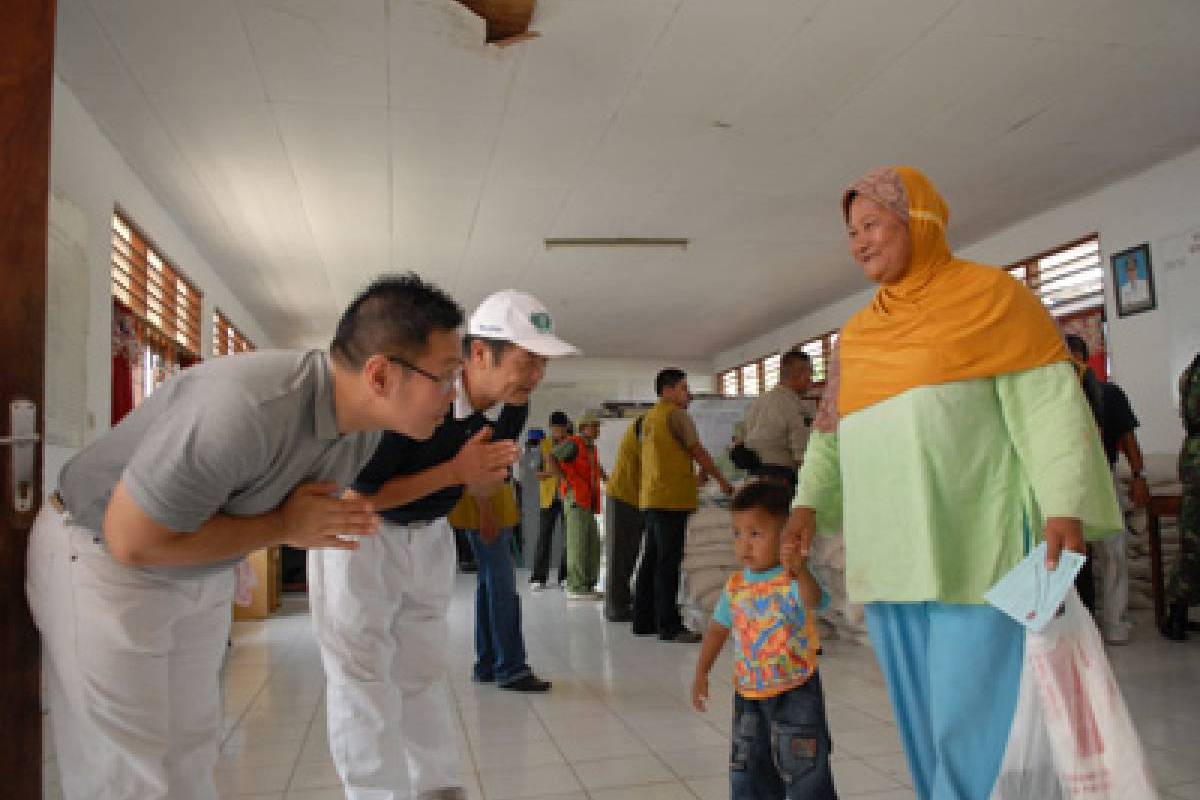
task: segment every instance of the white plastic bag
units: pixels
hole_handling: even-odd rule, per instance
[[[253,590],[258,584],[258,579],[248,559],[244,558],[235,563],[235,582],[234,603],[247,608],[253,604]]]
[[[1154,800],[1158,797],[1152,782],[1144,752],[1109,665],[1096,626],[1072,589],[1066,597],[1063,611],[1040,633],[1028,632],[1018,702],[1009,739],[992,800]]]

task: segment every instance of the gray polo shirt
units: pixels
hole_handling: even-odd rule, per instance
[[[59,492],[74,521],[99,533],[114,485],[121,479],[137,505],[159,524],[181,533],[192,533],[217,513],[252,517],[277,509],[298,484],[323,480],[347,486],[370,458],[380,440],[379,432],[338,433],[335,411],[332,369],[326,352],[313,350],[257,352],[216,358],[190,368],[167,381],[114,428],[68,462],[59,475]]]

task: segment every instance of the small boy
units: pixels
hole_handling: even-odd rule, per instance
[[[692,691],[693,705],[704,712],[708,697],[708,674],[733,628],[734,638],[734,717],[730,774],[732,799],[765,798],[837,800],[829,760],[832,747],[817,668],[815,612],[829,605],[829,597],[791,546],[784,554],[788,571],[781,562],[780,535],[790,512],[791,489],[766,481],[757,481],[744,486],[732,500],[735,552],[745,568],[729,578],[703,639]]]

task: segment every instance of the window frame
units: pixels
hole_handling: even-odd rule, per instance
[[[213,310],[213,350],[211,354],[215,357],[253,351],[257,349],[253,342],[240,331],[218,307]]]
[[[1048,313],[1057,320],[1073,317],[1100,309],[1102,314],[1105,304],[1105,293],[1106,277],[1101,253],[1099,233],[1093,232],[1007,265],[1003,269],[1022,283],[1034,293],[1047,309]],[[1095,270],[1099,279],[1099,288],[1080,298],[1066,301],[1067,310],[1058,310],[1047,303],[1041,280],[1042,262],[1081,246],[1095,242],[1096,263],[1067,273],[1069,275]],[[1060,280],[1064,275],[1055,275],[1054,280]],[[1017,274],[1019,270],[1024,270],[1023,274]],[[1085,303],[1081,308],[1078,303]]]
[[[787,351],[798,349],[820,341],[823,349],[820,356],[822,364],[821,380],[816,380],[816,364],[814,364],[814,374],[813,389],[824,386],[824,366],[831,356],[833,347],[839,333],[839,329],[832,329],[818,336],[802,341],[783,351],[774,351],[756,359],[752,359],[717,373],[717,384],[719,392],[723,397],[757,397],[778,385],[778,377],[781,366],[778,362]],[[745,383],[745,370],[749,367],[755,367],[756,381],[754,393],[747,393]],[[773,373],[776,377],[774,382],[767,387],[767,373]],[[773,368],[768,369],[768,362],[773,360],[776,362]],[[730,383],[735,387],[732,392],[726,388]]]
[[[819,356],[809,353],[813,360],[813,372],[812,389],[822,388],[826,384],[828,365],[841,329],[831,329],[822,334],[797,343],[791,349],[807,352],[806,347],[818,343],[822,346]],[[817,364],[817,358],[821,360]]]
[[[747,361],[729,369],[717,373],[717,386],[722,397],[754,397],[759,396],[769,390],[765,387],[766,361],[771,358],[781,355],[780,353],[772,353],[760,358]],[[746,369],[754,368],[754,389],[753,393],[747,391],[746,380]],[[727,384],[731,379],[736,388],[732,394],[726,388]]]
[[[109,287],[115,326],[115,315],[128,316],[131,340],[119,343],[114,339],[114,347],[124,350],[129,362],[133,407],[135,408],[171,375],[202,360],[200,338],[203,294],[154,243],[122,208],[115,206],[110,221],[110,240]]]
[[[128,216],[120,207],[115,207],[110,224],[110,291],[114,299],[135,318],[139,339],[156,346],[169,361],[178,364],[198,361],[201,357],[201,321],[203,294]]]
[[[1089,363],[1101,380],[1106,380],[1110,370],[1107,315],[1105,291],[1109,278],[1104,266],[1099,232],[1093,232],[1008,265],[1002,268],[1020,281],[1035,294],[1064,334],[1074,332],[1088,338],[1084,333],[1093,319],[1092,329],[1098,332],[1099,342],[1089,342]],[[1099,289],[1083,297],[1066,303],[1066,310],[1058,310],[1046,304],[1046,299],[1041,292],[1040,273],[1040,262],[1091,242],[1095,243],[1095,264],[1077,271],[1094,269],[1098,275]],[[1018,270],[1024,270],[1024,274],[1018,275]]]

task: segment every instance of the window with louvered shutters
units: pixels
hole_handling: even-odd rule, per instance
[[[831,331],[816,337],[796,344],[792,349],[802,351],[810,357],[812,365],[812,383],[814,387],[823,385],[826,379],[828,363],[838,336],[837,331]]]
[[[1090,364],[1101,380],[1107,379],[1108,365],[1106,338],[1107,328],[1104,316],[1104,269],[1101,261],[1098,235],[1091,234],[1006,267],[1010,274],[1027,285],[1039,298],[1064,332],[1080,335],[1088,344]]]
[[[110,274],[115,313],[126,315],[131,322],[133,341],[124,347],[130,352],[129,367],[133,406],[137,405],[159,385],[177,371],[200,361],[200,344],[201,292],[150,241],[121,211],[116,210],[112,216]],[[114,385],[114,398],[120,388]]]
[[[112,246],[111,269],[113,295],[148,329],[147,334],[156,334],[176,352],[181,350],[193,360],[199,358],[200,346],[201,293],[146,238],[121,212],[115,212],[112,219]]]
[[[1028,286],[1042,301],[1052,316],[1060,319],[1080,312],[1103,307],[1104,300],[1103,285],[1104,276],[1101,262],[1098,236],[1093,234],[1029,258],[1007,267],[1008,271]]]
[[[251,351],[256,349],[253,343],[243,335],[241,331],[229,321],[220,310],[215,310],[213,317],[213,355],[218,356]]]

